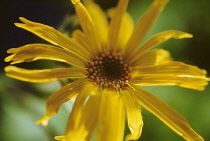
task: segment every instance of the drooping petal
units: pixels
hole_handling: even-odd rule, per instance
[[[82,27],[84,34],[85,32],[86,38],[90,48],[92,48],[92,52],[94,53],[98,53],[99,50],[100,52],[102,48],[101,47],[100,37],[99,36],[94,22],[90,14],[80,1],[81,0],[71,0],[75,7],[76,13],[79,19],[81,27]]]
[[[126,109],[127,117],[128,126],[130,130],[131,134],[127,135],[125,140],[127,141],[131,140],[135,140],[139,139],[139,138],[141,134],[143,125],[143,121],[141,113],[141,108],[137,100],[136,101],[136,97],[132,92],[131,94],[128,90],[124,90],[120,92],[120,95],[124,104]]]
[[[156,116],[176,133],[181,136],[186,140],[191,141],[203,141],[204,139],[194,131],[187,121],[179,114],[175,111],[168,105],[156,97],[152,94],[145,90],[137,86],[133,86],[133,87],[135,90],[134,92],[131,88],[130,91],[130,93],[136,94],[137,99],[138,97],[139,104],[140,104]]]
[[[72,39],[68,37],[51,27],[43,24],[30,21],[22,17],[20,17],[20,20],[24,23],[15,23],[16,26],[22,28],[31,32],[45,40],[53,44],[61,47],[66,49],[75,54],[82,57],[82,58],[89,59],[90,57],[90,53],[83,47]]]
[[[147,66],[139,68],[138,70],[134,71],[132,76],[131,83],[132,83],[136,85],[150,86],[157,85],[169,85],[167,86],[173,85],[177,85],[182,87],[194,89],[199,90],[203,90],[206,85],[208,84],[209,78],[206,77],[206,71],[199,68],[195,66],[185,64],[181,62],[171,61],[171,62],[160,65],[154,66]]]
[[[87,9],[89,12],[93,20],[97,31],[99,35],[100,39],[103,45],[104,44],[105,44],[107,40],[108,28],[108,20],[107,16],[101,8],[100,6],[93,2],[93,0],[84,0],[84,4]]]
[[[68,101],[79,94],[83,88],[83,87],[89,83],[88,79],[82,79],[78,80],[69,84],[68,84],[60,89],[49,97],[46,102],[46,116],[45,116],[37,121],[35,122],[38,124],[44,122],[49,119],[49,118],[57,113],[59,109],[62,104]]]
[[[20,80],[29,82],[38,83],[45,83],[54,81],[62,79],[71,78],[82,78],[86,77],[85,72],[86,74],[85,70],[77,68],[61,68],[51,69],[35,70],[31,70],[20,68],[13,66],[8,66],[4,68],[7,76]]]
[[[96,85],[92,84],[88,83],[90,84],[86,84],[79,94],[73,106],[73,108],[68,120],[65,137],[66,141],[85,141],[90,138],[90,137],[95,129],[98,118],[99,107],[98,106],[99,102],[100,98],[99,100],[100,95],[97,94],[98,90],[95,86]]]
[[[160,44],[166,41],[171,38],[180,39],[187,38],[191,38],[194,36],[191,34],[179,31],[173,30],[167,30],[169,31],[165,31],[158,34],[152,37],[148,40],[142,45],[138,48],[136,52],[130,56],[131,60],[131,62],[135,62],[135,61],[139,60],[139,59],[141,56],[143,54],[150,49],[151,49]]]
[[[170,53],[168,51],[161,49],[155,49],[157,50],[153,50],[145,53],[139,57],[139,60],[129,62],[129,64],[130,66],[135,68],[136,67],[141,67],[154,65],[158,65],[168,63],[170,61],[171,61]]]
[[[113,50],[115,50],[118,45],[117,42],[118,44],[119,35],[120,33],[121,23],[123,20],[123,15],[125,14],[129,0],[120,0],[116,8],[113,16],[111,20],[110,25],[108,36],[108,42],[107,40],[108,48],[108,49]]]
[[[125,45],[127,42],[129,38],[132,33],[134,26],[134,24],[132,18],[129,13],[125,12],[124,13],[122,17],[121,23],[117,40],[114,42],[116,42],[114,47],[113,50],[117,52],[123,52]],[[116,10],[117,9],[113,8],[108,10],[108,14],[111,18],[113,17]]]
[[[99,115],[98,126],[98,132],[96,137],[96,141],[122,141],[124,136],[125,115],[125,109],[121,98],[118,93],[117,93],[114,91],[110,91],[106,89],[105,88],[101,94],[101,99]]]
[[[87,61],[80,57],[68,51],[61,48],[50,45],[44,44],[30,44],[17,48],[12,48],[7,51],[9,53],[13,53],[13,55],[9,56],[6,58],[5,59],[6,62],[12,61],[11,64],[15,64],[25,62],[30,62],[41,59],[45,59],[59,61],[67,63],[81,68],[85,68]]]
[[[130,38],[127,43],[125,48],[125,52],[127,55],[127,56],[133,52],[137,48],[139,44],[143,39],[156,20],[159,15],[169,0],[154,0],[150,7],[149,8],[140,20],[135,27],[133,32]]]

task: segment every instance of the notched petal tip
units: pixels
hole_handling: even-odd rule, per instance
[[[19,19],[23,22],[23,23],[13,23],[16,25],[14,26],[21,27],[19,26],[23,25],[24,22],[25,23],[30,22],[30,21],[23,17],[19,17]]]
[[[79,0],[72,0],[70,1],[74,4],[77,4],[81,1]]]
[[[31,25],[32,22],[22,17],[20,17],[20,20],[24,23],[15,23],[13,24],[17,27],[22,28],[25,26],[27,26]]]
[[[19,17],[19,19],[24,23],[14,23],[15,25],[16,26],[27,30],[26,26],[27,27],[38,27],[39,25],[40,29],[42,27],[47,27],[45,26],[49,27],[49,26],[39,23],[31,21],[23,17]]]

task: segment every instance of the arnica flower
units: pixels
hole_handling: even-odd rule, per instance
[[[74,82],[67,84],[49,97],[46,102],[46,116],[37,121],[37,123],[45,123],[49,118],[57,113],[61,105],[76,96],[76,99],[69,117],[66,129],[65,135],[54,137],[58,140],[71,141],[88,141],[92,138],[94,133],[96,133],[95,141],[120,141],[124,140],[124,134],[125,124],[127,124],[131,134],[126,135],[125,140],[135,140],[139,139],[142,131],[143,123],[141,112],[141,105],[157,117],[175,132],[186,140],[193,141],[200,141],[204,140],[201,136],[196,133],[185,119],[168,105],[149,92],[139,86],[149,86],[164,85],[168,86],[177,85],[181,87],[199,90],[203,90],[210,80],[206,75],[206,71],[194,66],[172,60],[168,51],[161,49],[152,49],[156,46],[171,38],[179,39],[192,37],[192,35],[184,32],[173,30],[164,31],[152,37],[143,43],[141,43],[143,39],[169,0],[154,0],[149,8],[135,26],[130,16],[126,11],[129,0],[120,0],[116,8],[112,8],[105,12],[95,3],[91,0],[84,0],[84,5],[78,0],[72,0],[81,26],[81,28],[74,31],[71,38],[64,35],[50,26],[30,21],[21,17],[20,20],[24,23],[15,23],[16,26],[29,31],[54,45],[40,44],[30,44],[17,48],[12,48],[7,51],[13,55],[8,56],[5,60],[7,62],[11,61],[11,65],[24,62],[30,62],[41,59],[46,59],[64,62],[75,67],[34,70],[30,70],[8,65],[5,69],[7,76],[21,80],[36,83],[44,83],[62,79],[77,78]]]

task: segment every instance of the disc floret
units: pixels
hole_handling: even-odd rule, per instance
[[[88,77],[92,80],[98,85],[102,88],[110,88],[121,89],[129,84],[128,83],[128,82],[131,77],[131,69],[127,63],[126,63],[121,54],[122,53],[103,53],[96,56],[94,57],[92,61],[88,65],[88,71],[89,75]]]

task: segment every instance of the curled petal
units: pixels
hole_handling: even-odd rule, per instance
[[[137,58],[138,58],[138,60],[130,62],[130,66],[135,68],[136,67],[141,67],[154,65],[158,65],[168,63],[170,61],[171,61],[170,53],[168,51],[161,49],[155,49],[157,50],[153,50],[145,53],[139,57],[140,56],[133,56]]]
[[[94,86],[95,85],[90,83],[85,85],[77,97],[75,103],[74,103],[72,111],[69,117],[67,126],[66,130],[65,139],[69,141],[84,141],[89,140],[93,133],[93,132],[95,129],[98,118],[99,107],[98,106],[100,99],[100,95],[98,95],[98,89]]]
[[[38,124],[44,122],[49,119],[49,118],[57,113],[59,109],[62,104],[68,101],[79,94],[80,93],[82,88],[89,82],[87,79],[82,79],[71,83],[63,87],[49,97],[46,102],[46,116],[45,116],[37,121],[35,122]]]
[[[45,59],[59,61],[67,63],[81,68],[81,67],[84,68],[87,61],[80,57],[68,51],[61,48],[50,45],[42,44],[30,44],[17,48],[12,48],[7,51],[8,53],[12,53],[12,55],[5,58],[6,63],[7,62],[12,61],[11,64],[15,64],[25,62],[30,62],[41,59]]]
[[[139,44],[143,39],[156,20],[159,15],[169,0],[154,0],[150,7],[149,8],[140,20],[135,27],[133,32],[126,45],[125,49],[125,53],[128,55],[132,53],[137,48]]]
[[[61,47],[66,49],[75,54],[82,57],[82,58],[89,59],[90,57],[90,53],[83,47],[72,39],[64,35],[58,31],[51,27],[43,24],[30,21],[22,17],[20,17],[20,20],[24,23],[15,23],[16,26],[22,28],[31,32],[45,40],[53,44]]]
[[[83,69],[75,68],[63,68],[51,69],[35,70],[31,70],[20,68],[13,66],[8,66],[5,68],[6,74],[7,76],[20,80],[29,82],[38,83],[45,83],[54,81],[67,78],[82,78],[86,77],[85,73],[86,73]]]
[[[136,95],[133,95],[135,94],[129,92],[128,90],[123,90],[125,91],[121,91],[120,94],[121,97],[126,109],[127,117],[128,126],[130,130],[131,134],[127,135],[125,140],[127,141],[130,140],[135,140],[139,139],[140,136],[142,131],[143,123],[141,112],[141,108],[137,100],[136,99]]]
[[[199,90],[203,90],[204,88],[208,83],[209,79],[206,75],[206,71],[199,68],[195,66],[185,64],[181,62],[179,62],[171,61],[171,62],[160,65],[154,66],[148,66],[142,67],[137,70],[133,72],[133,76],[130,82],[136,85],[150,86],[157,85],[169,85],[169,86],[173,85],[177,85],[182,87],[194,89]]]
[[[188,38],[192,38],[194,36],[191,34],[179,31],[173,30],[167,30],[169,31],[165,31],[158,34],[152,37],[148,40],[142,45],[137,49],[137,51],[131,56],[136,56],[131,59],[131,62],[135,62],[135,61],[139,60],[139,59],[141,56],[143,54],[150,49],[151,49],[160,44],[166,41],[171,38],[178,39]]]
[[[135,90],[134,92],[131,88],[130,91],[130,93],[135,93],[138,100],[141,105],[156,116],[162,121],[175,132],[186,140],[191,141],[203,141],[204,139],[194,131],[187,121],[179,114],[175,111],[168,105],[156,97],[152,94],[145,90],[137,86],[133,86],[133,87]]]

